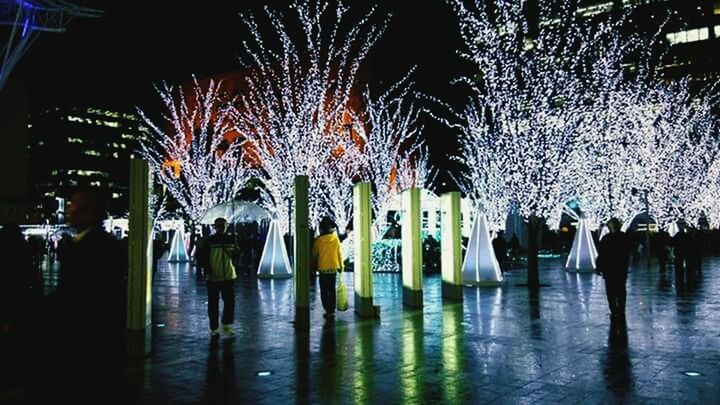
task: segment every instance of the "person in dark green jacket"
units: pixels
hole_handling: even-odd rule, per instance
[[[198,255],[198,263],[203,267],[206,277],[208,300],[208,311],[210,327],[212,338],[221,335],[218,321],[220,296],[222,296],[224,307],[222,317],[222,333],[226,336],[234,335],[233,329],[235,298],[234,284],[237,277],[233,262],[233,258],[237,256],[239,250],[231,236],[226,234],[227,222],[224,218],[218,218],[214,221],[215,233],[202,242]]]

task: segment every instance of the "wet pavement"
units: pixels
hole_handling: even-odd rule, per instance
[[[294,317],[292,280],[260,280],[246,276],[237,281],[236,337],[217,341],[209,339],[206,315],[206,291],[204,283],[195,282],[194,271],[189,265],[164,264],[155,279],[153,350],[144,365],[128,369],[127,399],[131,402],[158,403],[550,403],[718,403],[720,397],[720,280],[717,276],[720,258],[706,259],[702,276],[680,283],[671,269],[666,274],[640,266],[631,273],[628,285],[627,328],[610,323],[602,278],[589,274],[565,273],[557,260],[541,261],[541,282],[551,284],[534,292],[515,285],[525,281],[524,270],[512,270],[501,288],[465,288],[462,304],[442,304],[439,275],[424,277],[424,310],[403,309],[401,280],[398,274],[377,274],[374,279],[375,303],[381,306],[381,320],[360,320],[351,310],[339,314],[335,323],[324,322],[317,283],[313,289],[310,335],[296,334],[292,322]],[[352,273],[344,275],[350,289]],[[683,374],[689,371],[700,373],[697,377]]]

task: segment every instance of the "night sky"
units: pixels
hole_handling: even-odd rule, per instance
[[[201,6],[175,1],[123,1],[77,0],[73,3],[104,10],[104,16],[97,19],[78,19],[70,22],[66,34],[43,34],[13,71],[10,79],[24,81],[31,85],[33,111],[56,105],[98,106],[128,111],[158,103],[152,84],[165,80],[172,83],[185,82],[194,74],[200,77],[232,71],[239,68],[237,57],[241,41],[248,37],[238,13],[252,11],[258,13],[265,3],[282,8],[288,1],[260,1],[256,0],[203,2]],[[449,84],[453,78],[472,72],[472,68],[457,55],[461,40],[451,7],[443,0],[415,2],[379,0],[378,17],[391,13],[392,17],[385,35],[376,46],[364,67],[370,87],[379,89],[398,79],[413,66],[418,66],[414,76],[418,90],[457,104],[464,99],[462,87]],[[447,155],[457,148],[452,131],[426,117],[423,121],[432,159],[436,165],[448,168]],[[362,0],[349,1],[353,10],[368,10],[373,2]],[[448,180],[441,175],[438,184]]]

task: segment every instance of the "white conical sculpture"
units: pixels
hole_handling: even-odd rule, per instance
[[[188,262],[189,258],[186,246],[185,245],[185,239],[183,227],[179,227],[175,232],[172,239],[171,243],[170,252],[168,258],[168,262]]]
[[[568,271],[581,272],[591,272],[595,270],[596,266],[597,251],[589,228],[586,219],[580,218],[578,221],[578,227],[574,239],[572,247],[565,266]]]
[[[475,219],[468,246],[462,268],[463,278],[463,283],[481,286],[499,286],[503,279],[499,264],[495,256],[488,229],[486,218],[484,214],[478,214]]]
[[[292,277],[292,271],[284,241],[277,222],[273,219],[270,224],[267,237],[265,243],[257,274],[259,278],[288,278]]]

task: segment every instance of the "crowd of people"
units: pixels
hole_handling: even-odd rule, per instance
[[[69,393],[74,385],[62,377],[67,364],[72,363],[94,371],[89,379],[94,389],[87,392],[105,389],[112,383],[123,361],[127,279],[127,239],[119,239],[104,230],[102,223],[106,215],[106,201],[101,194],[81,191],[73,197],[68,217],[77,234],[64,236],[53,250],[33,238],[26,240],[17,224],[5,224],[0,231],[0,249],[4,262],[0,276],[0,337],[4,348],[11,348],[4,356],[8,358],[28,351],[16,349],[37,344],[37,335],[50,336],[56,345],[47,350],[33,350],[36,360],[42,362],[44,376],[35,380],[52,385],[55,394]],[[597,242],[599,255],[597,271],[605,280],[609,308],[613,319],[625,319],[625,286],[630,262],[650,253],[656,258],[660,273],[673,266],[678,280],[692,277],[701,272],[702,255],[716,253],[720,233],[686,229],[672,236],[663,231],[652,235],[649,252],[639,249],[646,240],[647,234],[620,232],[620,222],[613,218],[608,224],[610,233]],[[210,336],[233,336],[235,282],[239,273],[252,274],[259,260],[264,236],[258,224],[236,227],[230,235],[226,219],[216,218],[213,232],[207,232],[195,241],[198,279],[206,283],[208,294],[208,312]],[[336,226],[329,218],[323,218],[313,243],[311,271],[319,274],[320,295],[326,318],[332,321],[335,311],[337,274],[344,271],[345,263]],[[499,231],[491,244],[503,272],[508,269],[508,263],[518,259],[523,252],[516,234],[509,238]],[[48,295],[44,294],[40,269],[44,254],[60,262],[60,272],[57,289]],[[427,271],[440,270],[440,242],[428,235],[423,241],[423,257]],[[155,261],[159,260],[165,248],[161,239],[154,241]],[[224,302],[220,316],[220,299]],[[7,364],[23,364],[18,360]]]

